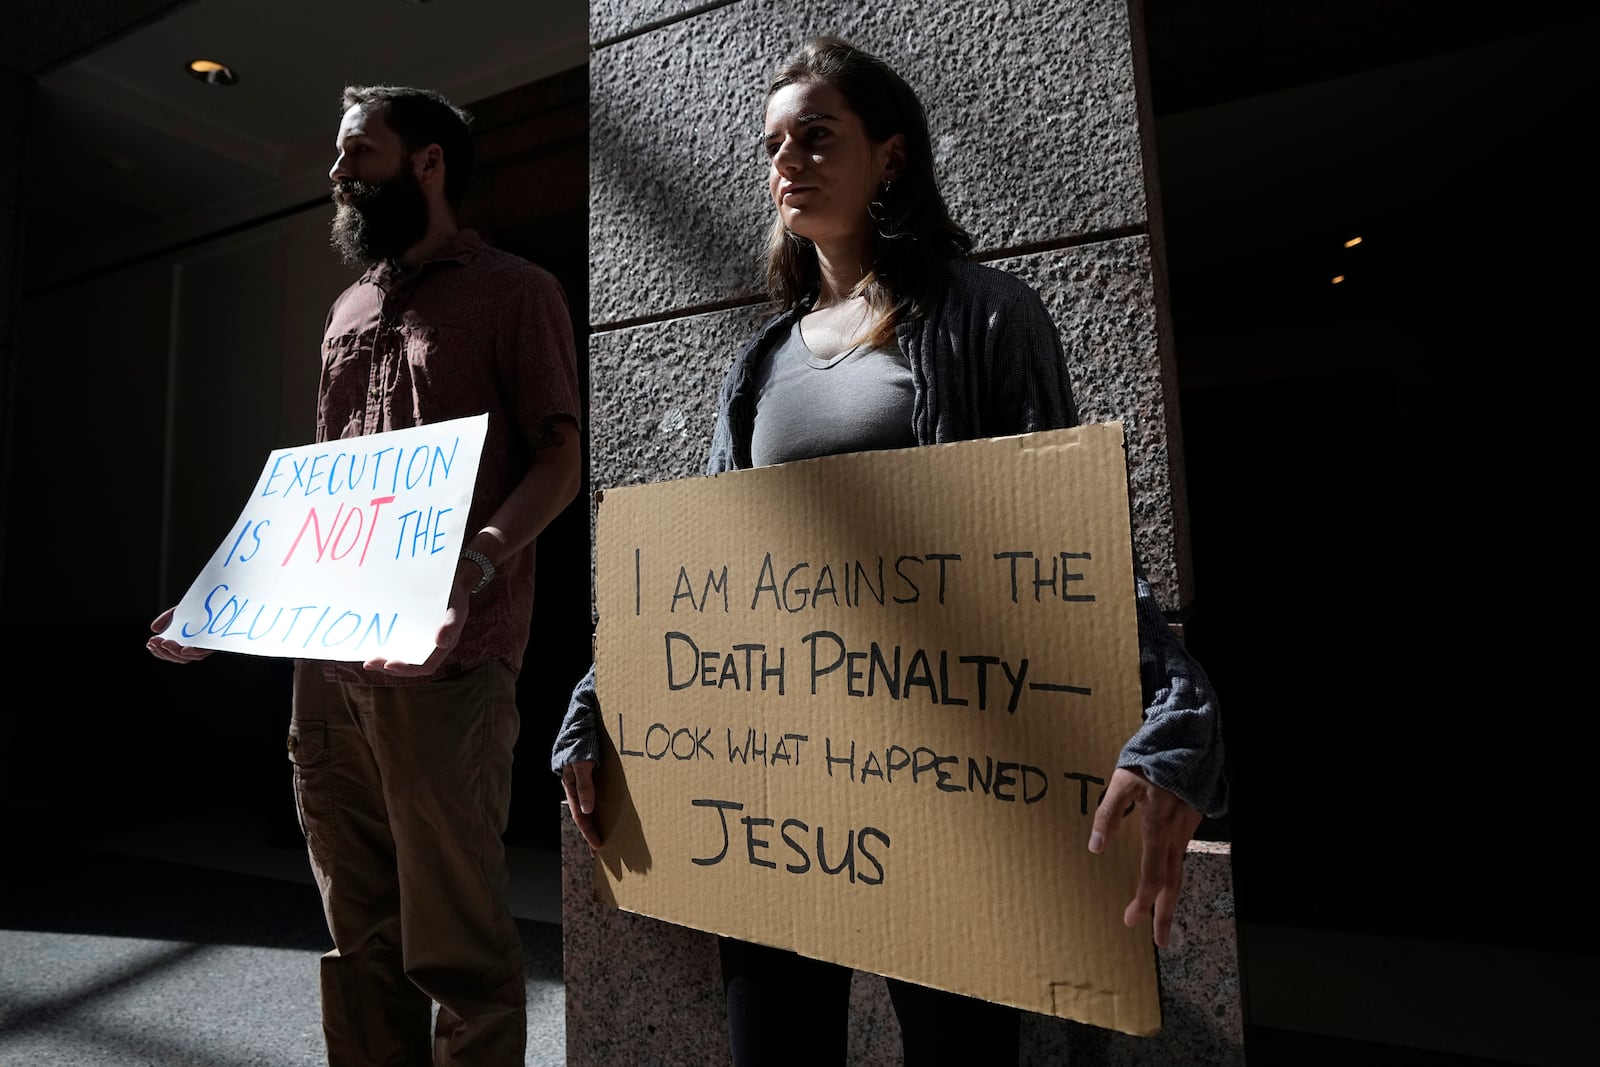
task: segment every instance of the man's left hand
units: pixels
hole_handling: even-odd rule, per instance
[[[453,584],[444,620],[436,634],[436,648],[423,663],[417,664],[376,657],[363,662],[364,669],[378,671],[399,676],[414,677],[427,676],[438,670],[445,658],[458,642],[468,617],[470,593],[464,582],[458,581]]]
[[[1153,911],[1153,934],[1155,943],[1163,949],[1169,945],[1171,924],[1181,889],[1184,860],[1188,844],[1204,815],[1167,790],[1151,782],[1135,769],[1117,768],[1096,811],[1088,848],[1099,854],[1116,834],[1130,805],[1139,809],[1143,847],[1139,885],[1136,894],[1123,913],[1124,924],[1131,928]]]

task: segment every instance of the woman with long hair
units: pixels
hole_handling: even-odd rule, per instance
[[[779,67],[767,86],[764,143],[775,215],[767,257],[767,286],[779,309],[736,356],[721,388],[707,474],[842,453],[1011,435],[1075,425],[1078,417],[1058,333],[1038,294],[1019,278],[971,260],[972,238],[950,216],[938,187],[925,111],[913,89],[882,61],[833,36],[809,39]],[[1227,810],[1219,714],[1208,676],[1171,634],[1143,575],[1136,580],[1144,722],[1122,753],[1096,816],[1087,848],[1101,852],[1131,805],[1139,809],[1144,843],[1140,883],[1122,918],[1130,926],[1151,917],[1156,944],[1166,945],[1179,890],[1185,849],[1203,817]],[[764,946],[722,937],[721,958],[735,1066],[845,1063],[850,969]],[[951,1062],[1016,1063],[1020,1013],[1008,1007],[888,978],[908,1065]],[[575,820],[592,848],[602,847],[594,815],[598,710],[592,668],[575,690],[552,756]]]

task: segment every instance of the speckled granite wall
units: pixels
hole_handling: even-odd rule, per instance
[[[880,55],[906,76],[926,102],[943,189],[953,213],[976,237],[976,254],[1038,287],[1060,330],[1084,419],[1127,423],[1134,530],[1138,551],[1162,604],[1175,612],[1186,602],[1187,550],[1172,373],[1157,228],[1152,232],[1141,132],[1140,74],[1127,0],[1062,0],[1049,4],[890,0],[875,6],[765,0],[597,0],[590,7],[590,266],[591,475],[594,489],[698,475],[708,448],[715,394],[734,352],[771,311],[760,295],[760,254],[772,213],[759,144],[763,85],[772,65],[809,33],[833,31]],[[727,1063],[725,1022],[714,941],[708,935],[593,904],[590,857],[563,812],[568,1063],[703,1064]],[[1025,1064],[1242,1063],[1242,1037],[1228,849],[1193,845],[1176,946],[1160,957],[1166,1027],[1153,1038],[1135,1039],[1041,1016],[1029,1016],[1024,1031]],[[852,1064],[898,1064],[898,1030],[882,979],[858,974],[854,994]]]
[[[760,143],[764,84],[772,65],[810,32],[827,27],[881,55],[918,89],[927,110],[938,170],[952,214],[972,231],[980,249],[1009,248],[1143,224],[1146,212],[1125,5],[1121,0],[1080,0],[1076,3],[955,5],[936,18],[937,6],[907,3],[869,5],[743,0],[595,51],[591,63],[591,322],[605,324],[759,292],[759,259],[772,213]],[[1049,51],[1029,51],[1035,41],[1050,42]]]
[[[594,901],[594,860],[562,805],[562,913],[568,1067],[721,1067],[730,1063],[715,936],[619,910]],[[1138,1038],[1033,1013],[1023,1014],[1021,1067],[1237,1067],[1245,1062],[1234,919],[1230,848],[1226,844],[1193,842],[1186,858],[1184,892],[1175,916],[1173,945],[1157,954],[1164,1027],[1154,1035]],[[853,981],[849,1062],[855,1067],[897,1067],[901,1062],[898,1025],[882,978],[857,973]]]
[[[1188,599],[1180,457],[1168,445],[1176,384],[1161,364],[1156,297],[1164,288],[1152,265],[1136,74],[1124,0],[1070,0],[1050,5],[846,5],[740,0],[687,15],[684,4],[624,1],[591,7],[590,292],[593,486],[597,488],[699,473],[709,441],[711,400],[731,354],[766,310],[760,294],[760,254],[771,217],[760,145],[762,89],[770,67],[810,32],[831,28],[875,51],[906,74],[926,101],[943,186],[953,214],[974,233],[979,256],[1023,275],[1042,289],[1062,331],[1085,418],[1128,422],[1138,550],[1162,604],[1176,612]]]

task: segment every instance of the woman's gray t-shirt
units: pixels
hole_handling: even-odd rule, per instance
[[[893,340],[883,347],[854,346],[828,360],[820,359],[805,345],[798,318],[786,338],[774,349],[756,374],[756,407],[751,445],[752,464],[760,466],[844,453],[915,446],[913,416],[914,388],[910,364]]]

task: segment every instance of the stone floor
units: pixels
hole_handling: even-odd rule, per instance
[[[195,803],[183,817],[128,817],[114,833],[101,824],[76,834],[16,820],[8,829],[0,891],[0,1067],[312,1067],[324,1063],[316,997],[317,959],[327,946],[319,906],[301,850],[262,832],[259,813]],[[1447,945],[1241,924],[1239,936],[1247,990],[1245,1044],[1249,1067],[1512,1067],[1575,1067],[1593,1062],[1582,1038],[1595,1001],[1591,959],[1577,955],[1520,953],[1480,946]],[[563,976],[559,857],[555,851],[512,849],[514,905],[525,944],[529,1016],[528,1065],[566,1065],[566,993]],[[642,1067],[644,1062],[624,1049],[612,1063]]]

